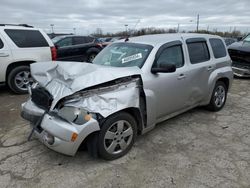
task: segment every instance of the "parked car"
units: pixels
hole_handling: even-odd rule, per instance
[[[228,47],[228,51],[232,60],[232,68],[234,72],[234,75],[240,77],[250,77],[250,34],[241,40],[241,41],[234,43]]]
[[[25,24],[21,25],[0,24],[0,82],[5,83],[9,86],[12,91],[19,94],[26,93],[27,89],[26,85],[33,80],[32,79],[30,73],[30,64],[35,62],[44,61],[50,61],[56,59],[56,50],[52,42],[48,36],[41,30]]]
[[[65,36],[59,36],[52,39],[57,49],[57,59],[61,61],[76,61],[83,62],[87,61],[88,62],[92,62],[95,57],[103,48],[102,44],[96,39],[92,37],[88,36],[67,35]]]
[[[235,38],[224,38],[226,45],[227,46],[232,45],[230,44],[234,44],[232,43],[239,41]]]
[[[232,83],[233,75],[231,65],[231,61],[222,38],[214,35],[194,34],[163,34],[161,35],[150,35],[126,39],[127,42],[118,41],[103,49],[94,60],[93,64],[68,62],[50,63],[45,66],[39,63],[32,64],[31,68],[32,76],[39,83],[32,87],[31,99],[22,105],[22,117],[30,121],[33,126],[33,131],[46,146],[58,152],[68,155],[74,155],[81,144],[86,143],[91,154],[98,154],[105,159],[116,159],[126,154],[131,148],[138,134],[143,134],[154,128],[156,124],[198,106],[205,106],[212,111],[218,111],[222,109],[227,99],[227,93]]]

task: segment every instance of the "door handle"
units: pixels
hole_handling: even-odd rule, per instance
[[[214,67],[212,66],[208,66],[207,69],[209,71],[214,69]]]
[[[178,80],[181,80],[186,78],[185,74],[181,74],[178,76]]]
[[[8,57],[9,55],[10,54],[4,53],[0,53],[0,57]]]

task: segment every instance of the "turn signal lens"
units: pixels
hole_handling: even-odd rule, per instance
[[[84,118],[87,122],[88,121],[93,117],[89,114],[88,114],[84,116]]]
[[[74,132],[73,134],[72,132],[71,141],[73,142],[77,139],[78,135],[78,134]]]

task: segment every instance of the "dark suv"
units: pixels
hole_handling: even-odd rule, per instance
[[[234,76],[235,75],[239,77],[250,77],[250,34],[248,35],[240,41],[232,44],[228,47],[228,51],[232,60],[232,68],[234,72]]]
[[[92,37],[88,36],[67,35],[63,36],[59,36],[52,39],[53,43],[54,43],[56,48],[57,48],[57,60],[62,61],[78,61],[82,62],[86,61],[88,62],[92,62],[95,57],[103,48],[103,47],[99,42],[98,40]]]

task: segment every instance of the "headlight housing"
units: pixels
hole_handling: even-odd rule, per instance
[[[64,119],[68,121],[78,125],[82,125],[87,122],[92,118],[92,115],[84,109],[70,106],[65,106],[58,110],[58,115]]]

